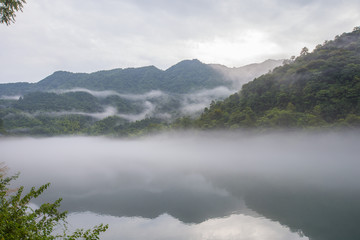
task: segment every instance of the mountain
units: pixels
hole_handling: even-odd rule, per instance
[[[112,90],[121,93],[141,94],[153,90],[158,90],[176,93],[185,93],[222,86],[238,89],[239,82],[244,83],[282,64],[282,60],[268,60],[262,63],[253,64],[237,68],[230,68],[220,65],[202,63],[198,60],[184,60],[164,71],[152,66],[136,68],[117,69],[100,71],[92,73],[74,73],[63,71],[58,71],[42,80],[37,83],[16,83],[0,84],[0,96],[6,96],[23,95],[29,92],[42,91],[63,90],[77,88],[82,88],[99,91]]]
[[[237,89],[241,89],[241,86],[246,83],[254,79],[255,78],[267,73],[277,67],[283,65],[284,60],[276,60],[270,59],[260,63],[255,63],[251,64],[241,67],[233,68],[229,68],[223,65],[217,64],[210,64],[211,67],[222,74],[225,78],[230,80],[233,82],[233,86]]]
[[[197,60],[185,60],[164,71],[152,66],[136,68],[116,69],[91,73],[74,73],[63,71],[58,71],[38,82],[33,84],[20,83],[0,84],[0,96],[9,95],[22,95],[29,92],[40,91],[63,90],[77,88],[83,88],[100,91],[107,90],[112,90],[119,93],[136,94],[141,94],[153,90],[158,90],[170,92],[182,93],[199,90],[205,88],[211,88],[219,86],[230,86],[230,82],[226,80],[223,76],[209,66]]]
[[[307,47],[303,49],[301,55],[294,60],[290,60],[283,66],[277,67],[270,73],[261,76],[248,83],[243,85],[241,91],[232,95],[223,101],[214,102],[204,112],[194,125],[203,129],[213,128],[263,127],[292,127],[299,128],[313,126],[329,126],[333,125],[360,126],[360,28],[355,28],[353,32],[343,34],[330,41],[318,45],[313,52],[309,53]]]
[[[56,134],[80,132],[90,132],[98,134],[109,132],[120,131],[127,124],[148,118],[157,119],[153,121],[144,121],[149,124],[164,122],[169,122],[176,118],[186,115],[197,116],[213,100],[220,100],[237,91],[235,87],[239,81],[247,81],[249,71],[242,70],[250,67],[228,69],[229,72],[238,72],[235,78],[230,78],[226,67],[222,66],[220,70],[212,65],[202,63],[198,60],[193,60],[184,60],[164,71],[152,66],[138,68],[116,69],[91,73],[74,73],[63,71],[58,71],[36,83],[18,83],[0,84],[0,117],[3,121],[4,128],[11,132],[23,132],[33,134]],[[260,64],[253,64],[258,68],[251,68],[252,74],[258,76],[263,74],[262,65],[268,71],[268,61]],[[276,62],[282,65],[282,60]],[[138,124],[136,128],[143,126]]]

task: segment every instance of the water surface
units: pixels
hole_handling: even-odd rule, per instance
[[[1,161],[5,161],[13,172],[20,171],[21,175],[17,183],[29,187],[51,182],[51,187],[35,204],[63,197],[62,208],[77,213],[70,216],[71,225],[77,226],[84,224],[90,226],[100,222],[110,223],[110,228],[103,239],[116,239],[120,236],[127,239],[177,239],[305,239],[357,239],[360,235],[357,225],[360,217],[360,193],[359,132],[333,133],[310,133],[298,132],[253,134],[244,132],[228,133],[215,132],[211,133],[171,133],[138,139],[114,139],[97,137],[23,138],[0,138]]]

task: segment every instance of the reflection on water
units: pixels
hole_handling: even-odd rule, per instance
[[[102,235],[102,239],[111,240],[125,239],[130,240],[144,239],[151,240],[186,240],[190,239],[195,240],[201,240],[205,239],[214,240],[268,240],[308,240],[308,238],[291,231],[277,222],[271,221],[267,219],[258,217],[254,217],[241,214],[234,214],[224,218],[217,218],[208,220],[198,224],[185,224],[167,214],[165,214],[153,219],[148,219],[137,217],[122,217],[122,218],[107,216],[100,216],[90,213],[82,213],[80,214],[72,214],[69,219],[70,224],[76,223],[78,227],[80,222],[81,227],[88,228],[102,222],[109,222],[109,230]]]
[[[294,232],[301,232],[313,239],[360,239],[360,231],[357,225],[360,215],[360,163],[359,132],[345,133],[302,133],[296,132],[282,133],[252,134],[240,132],[236,133],[214,133],[170,134],[132,140],[84,137],[44,138],[37,139],[27,138],[0,139],[1,159],[14,171],[21,171],[21,176],[18,183],[29,187],[51,182],[51,187],[40,200],[53,201],[61,196],[64,200],[62,206],[73,213],[87,211],[114,216],[103,218],[118,224],[131,224],[111,230],[108,234],[128,234],[127,239],[138,239],[141,234],[161,226],[168,229],[175,225],[185,233],[190,232],[200,234],[202,227],[215,221],[217,226],[236,226],[236,230],[225,230],[238,235],[245,223],[237,224],[235,219],[241,218],[260,225],[252,227],[261,229],[261,221],[271,221],[256,217],[261,215],[287,226]],[[220,231],[209,234],[216,240]],[[154,230],[156,238],[161,238],[158,231]],[[271,239],[272,235],[269,231],[265,239]],[[130,225],[137,229],[131,234]],[[248,239],[258,239],[256,234]],[[292,234],[285,227],[287,234]]]

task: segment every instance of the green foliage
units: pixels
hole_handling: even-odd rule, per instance
[[[44,111],[49,111],[53,112],[60,111],[65,111],[80,110],[84,112],[94,112],[101,111],[102,109],[99,102],[95,97],[88,93],[82,92],[71,92],[63,94],[59,94],[44,92],[34,92],[27,94],[21,98],[13,106],[14,108],[29,112]]]
[[[47,77],[40,82],[31,84],[27,83],[16,83],[0,84],[0,95],[23,95],[30,92],[60,90],[78,88],[83,88],[100,91],[109,90],[129,94],[129,93],[140,94],[153,90],[158,90],[175,93],[186,93],[190,91],[213,88],[218,86],[231,85],[231,81],[225,81],[225,77],[220,74],[211,67],[196,60],[185,60],[164,71],[152,66],[136,68],[118,69],[94,72],[89,74],[85,73],[74,73],[62,71],[58,71]]]
[[[309,53],[307,48],[302,49],[300,56],[293,60],[287,61],[285,65],[274,69],[271,73],[262,76],[244,85],[239,93],[233,95],[223,101],[212,104],[195,122],[198,127],[206,129],[210,128],[265,127],[293,127],[297,128],[321,126],[358,126],[357,120],[360,115],[360,32],[357,27],[353,32],[343,34],[332,41],[328,41],[322,45],[318,45],[313,52]]]
[[[118,132],[122,125],[127,124],[127,121],[118,117],[114,116],[111,116],[104,119],[97,121],[93,124],[90,127],[88,131],[89,134],[94,135],[104,135],[113,134],[117,132]]]
[[[23,3],[24,5],[26,2],[26,0],[0,0],[0,21],[1,23],[5,23],[6,25],[10,25],[10,24],[15,22],[16,12],[18,11],[22,11],[23,7]]]
[[[125,124],[117,126],[114,131],[113,134],[117,136],[127,136],[131,137],[134,136],[138,136],[150,134],[155,132],[156,133],[168,129],[168,124],[163,121],[162,119],[154,118],[145,118],[145,119],[133,122],[129,122]]]
[[[67,234],[67,226],[66,222],[67,214],[66,212],[59,212],[58,208],[60,207],[61,199],[59,199],[53,203],[45,203],[35,210],[29,207],[31,200],[41,195],[49,186],[49,184],[45,184],[37,189],[33,187],[28,194],[24,194],[24,187],[21,187],[16,190],[9,189],[10,183],[17,178],[17,176],[5,177],[3,172],[0,171],[0,239],[5,240],[34,239],[44,240],[61,239],[68,240],[81,239],[92,240],[99,239],[99,234],[105,231],[108,227],[108,225],[99,225],[90,230],[86,230],[80,229],[71,234]],[[62,228],[62,232],[58,230]]]
[[[0,117],[0,134],[4,134],[5,133],[4,124],[3,126],[3,121]]]
[[[177,119],[173,122],[171,127],[175,129],[186,129],[194,127],[193,125],[193,121],[189,116],[185,116]]]
[[[225,81],[223,76],[218,73],[211,67],[196,60],[186,60],[179,63],[166,70],[164,73],[164,79],[160,89],[171,92],[182,93],[203,89],[210,88],[214,88],[218,86],[222,86],[231,83]]]
[[[21,95],[31,91],[31,90],[35,84],[33,83],[17,82],[19,83],[10,83],[0,84],[0,96],[12,96]]]

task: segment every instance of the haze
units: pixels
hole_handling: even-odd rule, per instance
[[[45,201],[52,201],[60,197],[64,198],[62,208],[73,212],[93,212],[72,215],[74,225],[110,221],[110,228],[107,239],[117,239],[110,236],[124,236],[128,239],[139,239],[145,234],[149,234],[149,239],[164,239],[169,236],[168,226],[174,227],[174,239],[204,239],[198,235],[199,229],[218,230],[208,226],[217,221],[216,226],[237,226],[245,224],[265,232],[271,228],[276,234],[255,235],[239,231],[235,236],[245,236],[237,239],[300,239],[301,236],[268,219],[257,218],[262,215],[279,220],[277,215],[273,215],[258,202],[259,198],[266,199],[270,202],[280,196],[291,193],[293,197],[302,199],[303,204],[311,206],[314,196],[324,197],[332,209],[332,217],[346,224],[336,212],[343,213],[349,200],[356,202],[360,195],[360,165],[358,158],[360,151],[358,144],[360,137],[358,132],[307,133],[294,131],[257,134],[242,132],[225,133],[221,132],[203,133],[170,133],[138,139],[114,139],[99,137],[15,138],[0,139],[1,160],[5,162],[13,173],[19,171],[21,175],[17,183],[29,187],[51,182],[51,187],[36,204]],[[350,215],[358,216],[360,210],[352,205]],[[228,234],[213,233],[220,239],[230,239]],[[289,226],[294,232],[295,225],[289,220],[280,223]],[[304,234],[311,233],[310,229],[303,225]],[[91,213],[104,214],[107,216],[97,216]],[[332,198],[338,202],[334,208]],[[321,204],[317,211],[323,210]],[[343,196],[340,201],[337,196]],[[111,231],[111,225],[115,226]]]

